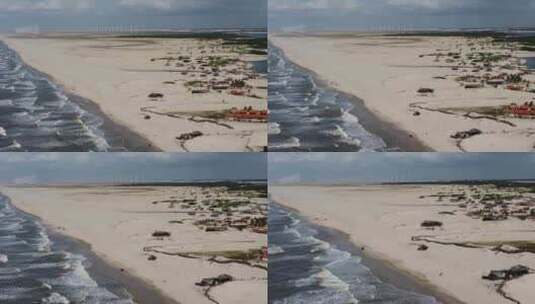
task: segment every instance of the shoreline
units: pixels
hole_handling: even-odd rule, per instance
[[[179,304],[179,302],[174,300],[163,294],[163,292],[148,282],[134,275],[106,260],[106,258],[93,251],[91,244],[84,241],[58,231],[31,213],[30,215],[39,219],[46,229],[49,237],[54,242],[60,242],[69,249],[69,252],[80,254],[85,257],[90,264],[86,269],[90,276],[98,282],[111,280],[122,285],[131,296],[134,302],[138,304],[150,303],[173,304]]]
[[[372,250],[369,250],[352,241],[349,233],[342,231],[338,229],[315,223],[296,209],[274,200],[271,198],[271,202],[280,206],[284,209],[288,210],[304,220],[307,224],[318,231],[317,238],[328,243],[335,245],[335,247],[360,257],[362,260],[362,264],[369,268],[379,279],[398,288],[408,291],[415,292],[419,294],[431,296],[441,303],[448,304],[467,304],[461,301],[441,290],[426,279],[422,278],[408,270],[400,267],[394,262],[381,257]]]
[[[113,133],[108,137],[122,144],[124,135],[131,137],[125,144],[132,151],[221,152],[231,152],[262,151],[267,145],[267,124],[254,121],[235,120],[227,111],[249,107],[261,111],[267,108],[267,76],[255,72],[248,59],[264,58],[258,55],[242,54],[233,43],[227,44],[219,40],[206,40],[202,38],[172,39],[156,36],[129,38],[121,36],[110,36],[100,37],[89,34],[68,35],[49,33],[34,37],[11,35],[0,36],[9,48],[15,51],[26,65],[40,71],[62,87],[66,93],[88,100],[89,110],[102,114],[108,132]],[[238,91],[231,88],[229,80],[240,77],[246,79],[246,85]],[[208,88],[215,80],[209,79],[210,74],[223,84],[224,92]],[[206,48],[211,49],[220,61],[211,63]],[[243,42],[248,48],[256,48],[255,41]],[[210,65],[218,65],[218,70],[209,69]],[[209,89],[194,90],[196,86]],[[191,138],[190,134],[201,134]]]
[[[365,185],[337,187],[333,186],[270,186],[270,197],[297,210],[314,224],[334,228],[347,234],[354,245],[365,246],[364,252],[373,258],[389,262],[396,268],[411,273],[421,281],[430,283],[444,293],[466,303],[510,303],[497,288],[497,283],[503,283],[507,296],[523,303],[530,303],[526,300],[533,296],[533,290],[525,286],[535,280],[534,273],[518,279],[498,281],[489,280],[487,274],[521,265],[535,270],[535,260],[531,249],[522,249],[517,253],[501,253],[495,246],[506,245],[529,248],[533,242],[533,235],[529,233],[535,227],[529,216],[524,220],[516,216],[524,203],[528,205],[533,196],[528,187],[505,186],[485,184],[479,186],[463,185]],[[504,220],[485,220],[475,212],[478,194],[484,192],[497,201],[502,197],[510,203],[508,209],[513,215]],[[438,223],[439,227],[429,228],[426,222]],[[456,202],[457,197],[464,194],[464,198]]]
[[[141,303],[161,303],[166,304],[189,303],[203,303],[208,304],[213,302],[204,293],[206,288],[195,284],[205,279],[214,278],[225,273],[233,277],[233,282],[210,289],[209,295],[220,303],[243,303],[239,297],[252,296],[260,304],[267,289],[263,281],[266,271],[255,266],[256,258],[247,259],[247,263],[232,260],[234,254],[256,252],[267,243],[267,237],[249,230],[241,231],[230,229],[220,232],[207,232],[195,225],[196,219],[191,211],[178,211],[178,196],[199,194],[219,193],[220,188],[186,187],[163,187],[153,186],[131,187],[124,186],[82,187],[68,187],[50,187],[24,188],[10,187],[2,188],[3,193],[10,197],[14,206],[46,220],[42,221],[55,232],[66,236],[88,256],[95,260],[91,275],[111,279],[127,287],[136,298],[145,300]],[[238,189],[226,189],[223,195],[230,198],[241,194]],[[263,200],[255,196],[249,208],[260,208]],[[169,232],[169,237],[161,238],[152,235],[157,231]],[[169,210],[170,205],[176,210]]]
[[[151,303],[174,304],[180,303],[165,295],[158,288],[138,277],[127,272],[123,269],[114,265],[114,264],[92,250],[92,245],[85,241],[74,237],[59,231],[45,220],[38,216],[21,209],[12,203],[10,204],[19,212],[28,216],[34,220],[42,224],[49,238],[52,242],[52,246],[71,253],[80,255],[87,259],[86,262],[90,264],[83,267],[93,279],[101,286],[108,281],[114,284],[118,283],[132,296],[132,300],[138,304]],[[7,196],[10,200],[12,198]]]
[[[124,147],[129,152],[162,152],[164,151],[155,145],[155,144],[145,137],[126,126],[114,120],[108,115],[104,113],[99,105],[93,101],[85,97],[80,96],[68,91],[64,91],[67,96],[71,101],[79,106],[84,110],[89,112],[97,116],[103,120],[102,128],[106,140],[107,140],[111,147],[115,146]],[[116,152],[112,150],[107,152]]]
[[[276,45],[273,41],[269,41],[270,46],[278,49],[286,60],[312,77],[314,82],[319,86],[324,87],[328,90],[335,92],[347,99],[355,106],[350,112],[359,119],[359,123],[369,132],[378,136],[385,142],[388,148],[399,148],[401,152],[432,152],[435,151],[418,138],[407,131],[402,129],[395,124],[382,119],[370,109],[366,106],[366,102],[362,99],[356,96],[333,87],[328,84],[319,74],[312,70],[302,66],[291,60],[286,55],[284,49]]]
[[[60,82],[55,79],[52,75],[38,69],[31,65],[23,59],[19,52],[9,46],[6,41],[0,39],[3,42],[14,51],[18,54],[21,61],[26,67],[43,76],[60,88],[70,101],[77,105],[84,110],[100,118],[103,122],[101,127],[104,134],[104,137],[112,149],[108,152],[114,152],[112,148],[122,147],[126,148],[129,152],[162,152],[162,150],[149,140],[136,132],[114,120],[108,115],[105,113],[97,103],[86,97],[81,96],[73,92]]]
[[[504,109],[512,103],[521,104],[532,98],[530,87],[535,83],[535,75],[524,72],[525,66],[519,63],[522,57],[532,54],[520,49],[517,42],[510,47],[501,41],[494,41],[489,38],[474,38],[459,36],[438,37],[434,36],[408,37],[389,36],[383,33],[349,33],[302,34],[274,33],[269,38],[283,49],[288,57],[320,75],[333,87],[361,98],[368,109],[383,120],[401,128],[435,151],[480,152],[512,152],[533,151],[533,137],[530,131],[531,119],[492,112]],[[494,86],[487,81],[521,73],[524,88],[517,89],[506,79],[503,85]],[[476,57],[488,53],[493,54],[499,59],[483,59]],[[467,130],[478,130],[479,134],[462,137]],[[423,93],[419,91],[430,87],[432,93]],[[482,86],[473,86],[480,81]],[[319,59],[329,57],[329,61]]]

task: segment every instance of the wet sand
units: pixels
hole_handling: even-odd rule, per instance
[[[352,102],[355,106],[351,113],[359,118],[359,122],[370,132],[377,135],[384,140],[388,147],[391,147],[401,152],[432,152],[433,150],[415,136],[415,135],[400,128],[394,124],[384,120],[367,108],[365,102],[361,99],[355,96],[329,86],[327,81],[321,79],[319,75],[313,71],[305,68],[294,63],[295,64],[312,76],[319,85],[327,87],[331,90],[336,92]]]
[[[118,151],[125,150],[129,152],[161,152],[162,150],[158,149],[155,144],[150,141],[146,138],[127,127],[118,123],[119,122],[114,121],[102,111],[99,105],[88,99],[71,93],[66,94],[71,100],[79,105],[83,109],[100,117],[103,121],[102,127],[107,141],[111,147],[120,147]],[[113,148],[110,152],[116,152]]]
[[[286,61],[290,62],[296,67],[304,73],[312,77],[317,86],[324,88],[341,96],[345,99],[350,101],[354,106],[350,113],[358,118],[359,123],[369,132],[381,138],[386,144],[386,151],[430,152],[434,150],[418,139],[416,135],[402,129],[395,124],[385,120],[366,107],[366,103],[358,97],[341,90],[333,86],[316,72],[290,59],[284,54],[284,50],[272,44],[270,47],[279,50]],[[325,146],[322,151],[327,152],[331,151],[332,147]]]
[[[103,112],[101,108],[98,104],[91,100],[78,95],[70,91],[59,83],[53,76],[43,71],[29,65],[23,61],[27,68],[34,72],[42,75],[58,86],[61,91],[63,91],[70,101],[75,103],[84,110],[102,119],[102,124],[100,127],[104,134],[104,136],[110,147],[110,152],[120,151],[141,152],[157,152],[161,151],[149,140],[136,132],[121,124],[111,119],[107,114]]]
[[[133,299],[135,303],[140,304],[150,303],[173,304],[178,304],[180,303],[164,295],[158,288],[134,275],[129,274],[128,272],[109,263],[92,251],[91,245],[83,241],[58,232],[52,228],[45,225],[50,239],[54,242],[56,247],[72,253],[79,254],[85,257],[90,266],[86,268],[89,274],[100,284],[118,284],[126,289]]]

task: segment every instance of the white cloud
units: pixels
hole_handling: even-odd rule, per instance
[[[268,157],[270,163],[292,163],[298,161],[324,161],[328,159],[328,153],[323,153],[317,152],[319,153],[277,153],[269,154]],[[340,153],[341,156],[344,153]]]
[[[0,12],[8,12],[31,11],[45,11],[68,10],[83,10],[93,8],[95,5],[95,0],[32,0],[0,0]]]
[[[123,7],[137,9],[154,9],[163,11],[177,9],[198,9],[218,7],[226,3],[227,2],[232,3],[232,1],[212,0],[117,0],[118,5]]]
[[[286,184],[289,183],[297,183],[301,182],[301,175],[298,173],[295,174],[279,178],[274,181],[276,183]]]
[[[269,10],[311,10],[334,9],[357,9],[359,6],[358,0],[273,0],[269,1]]]
[[[431,9],[441,9],[457,7],[462,7],[470,3],[470,1],[464,0],[387,0],[387,4],[390,5],[404,7],[422,8]]]
[[[162,10],[166,10],[171,9],[175,5],[177,1],[173,0],[120,0],[119,5],[128,7],[141,8],[152,8]]]
[[[174,153],[163,152],[159,153],[147,153],[125,152],[121,152],[119,153],[114,153],[114,156],[118,156],[121,159],[127,159],[136,161],[139,160],[167,162],[168,161],[176,161],[176,154]],[[181,155],[180,159],[183,161],[194,161],[200,158],[194,154],[187,154],[185,155]],[[81,154],[86,154],[85,152]]]
[[[31,176],[27,176],[15,178],[13,181],[13,184],[18,185],[24,185],[31,184],[35,184],[37,180],[35,176],[33,175]]]
[[[22,163],[32,161],[45,161],[47,162],[60,160],[61,156],[61,153],[5,153],[1,157],[1,163]]]
[[[417,9],[438,11],[454,9],[477,8],[491,7],[495,8],[499,8],[503,6],[503,1],[493,0],[269,0],[269,9],[274,11],[293,10],[357,10],[362,13],[370,12],[375,12],[396,11],[401,9],[418,10]],[[529,6],[535,5],[535,0],[517,0],[523,2],[518,5]]]

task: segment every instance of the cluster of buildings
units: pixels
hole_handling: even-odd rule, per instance
[[[487,185],[485,186],[474,186],[456,193],[442,194],[438,196],[440,201],[447,197],[449,198],[450,202],[455,203],[467,216],[484,221],[497,221],[506,220],[509,218],[515,218],[523,220],[531,219],[535,221],[535,196],[529,194],[532,192],[528,188],[510,187],[496,187]]]
[[[262,75],[254,71],[249,62],[240,59],[240,53],[238,53],[229,46],[224,46],[222,41],[212,42],[206,46],[199,46],[200,51],[195,52],[191,47],[185,49],[174,56],[169,55],[161,58],[152,58],[151,62],[164,61],[166,67],[174,66],[181,75],[187,77],[184,84],[192,94],[204,94],[212,92],[226,93],[230,95],[239,96],[244,96],[256,98],[261,98],[255,91],[255,86],[251,85],[248,81],[263,77]],[[183,54],[188,52],[188,56]]]
[[[214,188],[199,190],[191,190],[186,197],[178,198],[173,198],[169,200],[160,201],[159,203],[168,203],[171,208],[178,207],[189,216],[192,223],[200,229],[206,232],[219,232],[231,229],[242,231],[249,231],[262,234],[267,234],[267,215],[268,207],[266,198],[260,197],[255,193],[248,191],[231,191],[223,187]]]

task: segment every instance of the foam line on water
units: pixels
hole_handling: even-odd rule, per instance
[[[0,194],[0,300],[22,303],[113,303],[134,304],[130,296],[118,295],[102,286],[91,277],[86,267],[86,258],[82,255],[54,249],[54,245],[42,224],[36,219],[14,208],[7,197]]]
[[[62,89],[41,73],[24,64],[16,52],[11,49],[4,43],[0,41],[0,57],[4,64],[0,64],[0,151],[109,151],[110,147],[102,127],[104,122],[101,118],[85,110],[69,98]]]
[[[270,109],[270,124],[277,124],[277,128],[270,128],[269,137],[270,150],[279,151],[385,151],[387,145],[380,137],[367,131],[360,123],[359,119],[354,112],[354,104],[348,97],[318,83],[309,72],[296,66],[285,58],[281,50],[270,46],[269,53],[269,62],[271,69],[268,77]]]
[[[292,212],[274,204],[270,209],[270,247],[275,248],[280,247],[283,251],[276,250],[270,257],[270,261],[275,269],[284,269],[282,273],[270,273],[270,290],[272,295],[271,304],[320,303],[330,304],[335,303],[352,303],[367,302],[397,304],[409,303],[414,304],[437,304],[434,298],[399,289],[391,285],[382,282],[367,266],[362,264],[362,258],[354,255],[347,251],[339,249],[336,244],[319,238],[318,231],[306,221],[302,220]],[[279,292],[285,296],[278,296]]]

